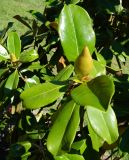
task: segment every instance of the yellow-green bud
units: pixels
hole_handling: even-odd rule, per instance
[[[90,73],[93,67],[93,60],[89,50],[87,46],[85,46],[82,52],[77,58],[75,62],[74,68],[75,66],[75,72],[78,78],[81,79],[84,77],[87,77]]]

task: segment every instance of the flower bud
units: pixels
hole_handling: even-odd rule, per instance
[[[87,46],[85,46],[82,52],[77,58],[75,62],[74,68],[75,66],[75,72],[77,76],[79,79],[83,79],[83,78],[88,76],[90,73],[93,67],[93,60],[91,56],[90,52]]]

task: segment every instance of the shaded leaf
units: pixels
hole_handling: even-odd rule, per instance
[[[28,151],[31,147],[31,143],[29,141],[26,141],[22,142],[18,142],[12,145],[11,145],[9,153],[9,157],[13,159],[18,158],[19,156],[19,158],[26,153],[28,153]]]
[[[102,0],[98,0],[96,1],[97,5],[96,3],[98,10],[105,11],[109,14],[112,14],[119,13],[123,10],[122,3],[121,5],[122,1],[113,0],[115,1],[109,0],[108,1],[106,0],[100,1]]]
[[[123,135],[122,135],[121,139],[120,146],[119,146],[121,151],[124,152],[128,152],[129,154],[129,128],[127,128],[127,129]]]
[[[25,141],[24,142],[20,142],[16,143],[24,147],[25,148],[25,152],[27,152],[31,147],[31,143],[29,141]]]
[[[76,4],[80,2],[80,0],[66,0],[67,3]]]
[[[8,68],[4,68],[6,69],[0,69],[0,79],[8,70]]]
[[[30,29],[31,29],[30,25],[19,15],[14,15],[16,16],[12,17],[16,19],[23,24]]]
[[[32,139],[36,139],[34,140],[38,139],[36,140],[42,139],[45,135],[44,130],[40,131],[38,130],[34,130],[30,132],[27,131],[26,134],[27,132],[27,137],[28,137]]]
[[[81,1],[79,0],[71,0],[70,3],[75,4]]]
[[[0,36],[0,43],[3,44],[5,39],[5,36],[8,30],[13,26],[13,22],[8,22],[7,26],[1,31]]]
[[[83,106],[85,106],[89,105],[95,108],[102,110],[106,110],[108,107],[110,103],[112,97],[114,93],[114,86],[113,82],[108,76],[104,75],[102,76],[96,77],[96,78],[90,81],[86,84],[83,84],[72,90],[71,95],[75,102]]]
[[[37,20],[41,21],[43,23],[45,19],[43,15],[44,14],[42,14],[39,12],[34,10],[30,10],[29,13],[31,13],[32,16]]]
[[[72,146],[73,149],[81,151],[80,152],[80,154],[83,154],[87,146],[86,144],[86,140],[84,139],[85,140],[81,140],[73,143]]]
[[[84,155],[85,159],[86,160],[100,160],[100,153],[94,150],[92,146],[91,139],[88,135],[86,141],[86,143],[87,147],[83,155]]]
[[[31,154],[31,152],[27,152],[21,156],[21,160],[27,160],[28,158]]]

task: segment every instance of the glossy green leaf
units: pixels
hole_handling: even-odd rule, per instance
[[[102,76],[96,77],[96,78],[92,80],[85,84],[81,84],[81,85],[74,89],[73,90],[71,93],[72,98],[76,101],[75,102],[83,106],[85,106],[89,105],[95,108],[102,110],[106,110],[108,107],[110,103],[112,97],[114,93],[114,86],[113,82],[108,76],[104,75]]]
[[[28,151],[31,147],[31,143],[29,141],[25,141],[23,142],[18,142],[14,144],[10,147],[9,156],[9,157],[13,159],[18,158],[25,154],[27,151],[28,153]]]
[[[89,122],[88,120],[88,128],[90,136],[92,143],[92,145],[93,149],[97,151],[98,152],[99,152],[99,148],[103,145],[104,141],[101,137],[99,137],[93,129],[90,123]]]
[[[74,62],[78,56],[82,51],[84,47],[85,46],[87,45],[91,54],[94,50],[95,42],[95,34],[92,27],[92,22],[87,12],[82,8],[76,5],[72,4],[68,5],[65,5],[60,15],[59,20],[59,34],[63,49],[64,49],[64,53],[68,60]]]
[[[79,0],[71,0],[70,3],[75,4],[79,3],[81,1]]]
[[[67,154],[66,152],[66,154],[59,156],[57,156],[53,159],[58,160],[84,160],[83,156],[75,154]]]
[[[16,143],[24,147],[25,148],[25,152],[27,152],[31,147],[31,143],[29,141],[25,141],[24,142],[20,142]]]
[[[8,78],[5,85],[5,91],[6,89],[11,90],[16,89],[18,85],[19,79],[18,71],[16,69]]]
[[[31,152],[27,152],[21,156],[21,160],[27,160],[28,158],[31,154]]]
[[[14,54],[16,57],[18,59],[20,55],[21,49],[21,43],[19,35],[18,36],[17,32],[10,32],[8,35],[7,44],[8,52],[9,50],[10,54]]]
[[[66,130],[67,128],[67,126],[72,115],[74,109],[76,105],[77,104],[73,102],[75,101],[71,101],[69,102],[61,108],[61,109],[58,115],[57,116],[56,120],[54,122],[53,126],[52,126],[47,139],[47,147],[49,152],[54,155],[57,155],[61,148],[62,141]]]
[[[64,94],[65,90],[66,84],[58,84],[50,82],[46,82],[48,83],[40,84],[36,85],[30,88],[29,88],[22,92],[20,96],[23,102],[24,107],[28,108],[29,109],[34,109],[42,107],[49,104],[53,102],[57,99]]]
[[[31,71],[33,72],[34,70],[38,71],[38,70],[46,68],[44,66],[40,65],[40,62],[32,62],[31,65],[30,65],[26,68],[23,69],[22,72]]]
[[[107,109],[107,108],[110,103],[112,97],[115,91],[114,84],[112,80],[113,79],[109,79],[111,78],[105,75],[103,75],[98,77],[97,77],[89,82],[88,81],[88,86],[94,94],[98,97],[100,102],[103,106],[103,107]]]
[[[100,160],[100,152],[95,151],[92,146],[91,139],[88,135],[87,137],[86,142],[87,147],[84,153],[85,159],[86,160]]]
[[[31,62],[38,58],[38,54],[36,50],[32,49],[32,50],[22,52],[19,59],[20,62],[25,63]]]
[[[8,70],[8,68],[4,68],[6,69],[0,69],[0,79]]]
[[[122,55],[118,55],[118,59],[122,62],[125,63],[126,62],[126,58],[121,54]]]
[[[74,142],[72,145],[72,149],[74,149],[78,151],[79,150],[81,155],[82,154],[83,154],[87,146],[86,144],[86,140],[79,140],[81,141]]]
[[[80,106],[78,105],[76,105],[74,109],[71,117],[67,126],[63,139],[63,148],[64,150],[68,150],[70,149],[76,135],[77,130],[79,126],[80,120]]]
[[[74,69],[74,68],[71,64],[61,70],[56,76],[55,75],[54,81],[63,81],[68,80],[68,79],[71,75]]]
[[[112,108],[110,106],[106,112],[104,112],[90,106],[87,106],[87,113],[88,119],[90,126],[99,137],[100,137],[109,144],[111,144],[117,140],[119,135],[118,133],[117,122],[115,114]]]
[[[26,79],[26,81],[24,89],[30,88],[35,85],[39,84],[40,82],[39,78],[35,75],[33,77],[29,78]]]
[[[71,3],[72,4],[76,4],[80,2],[80,0],[66,0],[66,1],[69,5]]]
[[[0,46],[0,61],[9,59],[10,57],[6,49],[1,45]]]
[[[97,77],[101,75],[106,75],[106,70],[105,65],[101,64],[99,61],[93,60],[93,68],[90,74],[89,73],[89,77],[93,78]]]
[[[103,56],[99,53],[96,53],[97,60],[102,64],[105,66],[106,66],[106,61]]]
[[[37,140],[42,139],[45,135],[44,130],[40,131],[38,130],[34,130],[30,132],[28,131],[26,131],[27,137],[32,138],[30,139]]]

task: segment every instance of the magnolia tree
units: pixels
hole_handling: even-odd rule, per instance
[[[99,0],[85,1],[78,0],[60,1],[50,0],[44,2],[43,14],[31,10],[30,14],[34,17],[29,24],[20,14],[13,17],[27,27],[28,31],[23,35],[19,36],[17,32],[10,29],[9,25],[2,31],[0,42],[0,110],[1,114],[0,119],[0,142],[1,140],[0,150],[4,153],[3,158],[10,160],[14,159],[31,160],[41,159],[48,160],[94,160],[122,159],[128,159],[128,154],[129,150],[128,143],[128,137],[129,133],[128,124],[128,116],[129,112],[128,105],[128,88],[129,84],[128,79],[128,69],[127,71],[129,46],[128,35],[129,35],[128,28],[128,2],[122,1],[106,1],[100,2]]]

